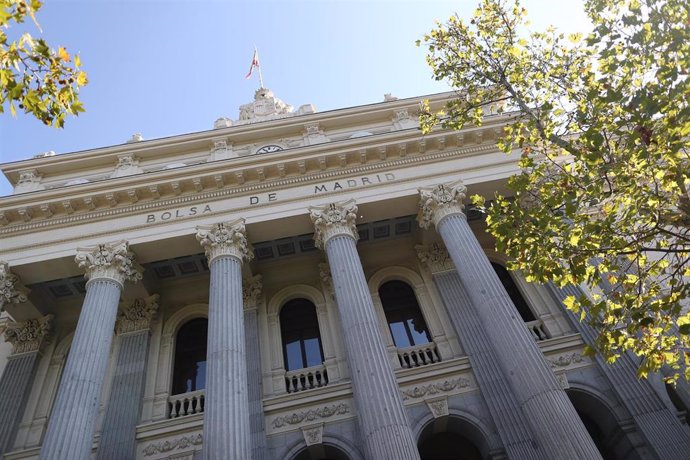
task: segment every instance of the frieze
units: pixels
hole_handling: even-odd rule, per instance
[[[434,396],[473,386],[471,380],[460,376],[459,378],[446,380],[439,382],[435,382],[430,384],[417,386],[407,389],[401,391],[404,401],[412,399],[420,399],[430,396]]]
[[[151,456],[159,453],[163,453],[178,449],[184,449],[189,447],[202,445],[203,441],[203,437],[201,433],[185,436],[171,440],[166,440],[148,444],[143,450],[144,456]]]
[[[273,428],[280,428],[289,425],[299,425],[305,422],[312,422],[321,419],[326,419],[338,415],[344,415],[350,413],[350,409],[348,405],[344,403],[340,403],[315,409],[311,409],[304,411],[297,412],[287,415],[275,417],[272,422]]]
[[[584,362],[586,358],[579,352],[574,352],[566,354],[555,357],[548,357],[547,359],[549,363],[552,368],[565,368],[577,364]]]

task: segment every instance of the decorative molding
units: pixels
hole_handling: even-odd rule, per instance
[[[14,193],[16,194],[29,192],[33,191],[44,190],[45,186],[41,183],[42,181],[42,175],[38,173],[37,169],[30,169],[26,170],[19,171],[19,179],[17,183],[14,188]]]
[[[338,235],[346,235],[358,240],[359,236],[356,227],[357,207],[354,199],[346,201],[330,203],[325,205],[309,207],[310,217],[315,228],[314,239],[317,247],[321,249],[325,248],[326,243],[332,238]]]
[[[194,446],[202,445],[203,441],[203,437],[202,433],[197,433],[199,434],[183,436],[175,439],[156,442],[148,444],[143,450],[144,456],[151,456],[159,453],[163,453],[178,449],[182,449]]]
[[[79,268],[85,271],[86,278],[90,280],[101,278],[105,278],[113,280],[122,285],[127,281],[136,282],[142,279],[142,274],[143,268],[135,262],[135,256],[133,252],[129,251],[129,245],[127,241],[118,241],[101,244],[91,247],[79,248],[75,260]]]
[[[579,352],[572,352],[566,354],[560,355],[556,357],[547,357],[547,360],[552,368],[566,368],[572,365],[584,362],[586,358]]]
[[[348,405],[344,403],[340,403],[315,409],[311,409],[293,413],[289,415],[279,416],[273,419],[272,424],[273,428],[280,428],[287,425],[299,425],[306,421],[307,422],[312,422],[316,420],[329,418],[335,415],[344,415],[350,413],[350,409]]]
[[[448,402],[447,397],[443,397],[438,399],[428,400],[425,401],[428,407],[434,418],[438,418],[449,415]]]
[[[39,351],[42,345],[49,334],[52,326],[53,315],[47,315],[37,319],[32,319],[22,322],[8,322],[3,328],[4,340],[12,344],[13,348],[12,355],[24,353]]]
[[[237,258],[240,262],[253,260],[254,255],[246,237],[246,231],[243,217],[234,221],[217,223],[209,226],[197,226],[197,231],[196,238],[204,249],[210,265],[213,260],[220,256],[229,256]]]
[[[243,283],[243,300],[244,310],[250,310],[258,308],[258,301],[261,295],[263,286],[262,275],[257,275],[253,277],[245,279]]]
[[[111,174],[110,178],[115,178],[129,176],[144,173],[143,169],[139,165],[140,161],[134,154],[130,153],[125,153],[117,156],[118,162],[113,173]]]
[[[308,446],[322,444],[323,440],[323,430],[324,424],[319,425],[315,426],[302,427],[301,430],[307,447]]]
[[[433,226],[438,226],[439,222],[444,218],[451,215],[464,215],[464,200],[466,196],[466,188],[460,179],[446,184],[440,184],[434,187],[424,188],[419,189],[420,196],[419,211],[417,218],[422,228],[429,228],[433,222]]]
[[[446,249],[442,244],[436,242],[430,245],[416,245],[415,248],[420,261],[428,266],[432,273],[437,273],[455,270],[455,266]]]
[[[428,396],[435,396],[441,394],[450,392],[457,389],[467,388],[473,385],[472,384],[471,379],[460,377],[455,379],[446,380],[425,385],[416,386],[411,388],[402,390],[401,392],[404,400],[424,398]]]
[[[566,390],[570,388],[569,382],[567,376],[568,375],[564,372],[560,372],[562,373],[556,373],[555,376],[560,386],[563,390]]]
[[[21,284],[20,278],[16,275],[12,273],[7,262],[0,261],[0,311],[4,310],[7,305],[12,304],[18,304],[28,301],[26,289]]]
[[[158,302],[160,297],[157,293],[146,298],[139,298],[135,299],[128,305],[119,311],[115,328],[117,334],[122,334],[140,331],[149,329],[152,321],[156,314],[159,306]]]

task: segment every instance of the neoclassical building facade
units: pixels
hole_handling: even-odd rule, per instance
[[[653,459],[690,459],[689,396],[687,385],[666,386],[660,376],[638,381],[635,356],[624,356],[612,366],[582,353],[594,332],[561,307],[564,297],[581,289],[530,284],[505,268],[505,257],[495,252],[479,213],[466,205],[466,196],[477,193],[491,198],[517,170],[516,157],[498,152],[494,142],[506,119],[489,113],[483,126],[421,135],[416,114],[421,98],[399,100],[388,95],[382,103],[323,112],[307,104],[295,110],[261,87],[252,102],[241,107],[239,120],[220,118],[209,131],[151,140],[136,135],[121,145],[59,155],[47,154],[1,166],[15,193],[0,199],[0,329],[0,459],[233,459],[246,460]],[[440,107],[452,94],[430,95],[431,105]]]

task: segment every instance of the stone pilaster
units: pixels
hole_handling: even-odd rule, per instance
[[[23,322],[9,322],[4,328],[3,332],[5,341],[12,344],[13,349],[0,379],[0,457],[11,450],[19,423],[21,419],[31,387],[38,362],[40,349],[49,333],[53,316],[48,315],[41,318],[33,319]]]
[[[270,460],[265,430],[265,418],[263,407],[262,371],[261,367],[260,344],[258,325],[258,305],[262,290],[262,275],[257,275],[245,280],[243,288],[244,318],[245,335],[247,355],[246,359],[247,365],[248,394],[249,406],[249,421],[251,436],[252,460]]]
[[[416,443],[409,425],[398,387],[380,332],[371,297],[356,247],[358,235],[355,224],[357,208],[352,200],[310,208],[310,216],[315,226],[314,238],[318,247],[326,249],[336,300],[339,307],[341,322],[353,387],[353,394],[358,411],[358,422],[367,458],[381,460],[420,459]]]
[[[197,238],[205,250],[209,262],[210,280],[206,388],[205,399],[203,443],[204,459],[230,458],[251,459],[251,439],[249,423],[249,405],[247,379],[247,361],[244,322],[242,282],[242,263],[251,259],[253,255],[247,241],[243,218],[229,223],[221,223],[210,226],[198,227]]]
[[[495,349],[497,358],[504,375],[508,380],[518,403],[528,420],[536,438],[547,457],[554,459],[599,459],[601,456],[567,396],[560,386],[538,347],[528,332],[522,320],[468,224],[463,211],[463,202],[466,190],[461,181],[420,189],[420,210],[418,218],[421,226],[427,228],[433,224],[441,236],[462,283],[465,287],[483,328]]]
[[[659,397],[647,379],[638,379],[636,372],[637,365],[630,354],[624,353],[614,364],[607,364],[598,353],[595,358],[599,368],[611,383],[611,387],[631,414],[638,429],[645,438],[648,444],[661,459],[690,459],[690,428],[681,424],[680,420],[671,412]],[[566,314],[574,328],[581,334],[584,341],[593,347],[597,335],[595,328],[584,322],[580,322],[572,312],[566,310]],[[548,288],[554,298],[560,303],[569,295],[579,297],[582,293],[578,287],[568,286],[560,289],[549,282]]]
[[[435,284],[445,304],[453,326],[462,345],[471,363],[473,372],[508,456],[512,459],[544,459],[549,458],[542,449],[538,449],[526,416],[519,406],[508,381],[499,365],[495,349],[486,333],[446,250],[442,245],[436,243],[429,246],[416,246],[417,252],[421,262],[427,265],[431,272]]]
[[[18,276],[12,273],[7,262],[0,261],[0,311],[3,311],[9,304],[19,304],[27,301],[26,291],[22,287]]]
[[[121,309],[116,321],[116,329],[119,345],[112,387],[106,409],[100,442],[96,456],[98,460],[111,460],[134,459],[136,455],[136,426],[139,421],[142,403],[149,343],[151,322],[157,312],[159,296],[156,294],[148,297],[135,299]]]
[[[92,445],[101,392],[109,358],[120,295],[125,280],[135,282],[141,279],[141,268],[134,263],[134,254],[128,250],[128,242],[121,241],[79,249],[75,261],[84,270],[87,278],[85,298],[50,419],[40,455],[41,459],[85,460],[91,458]]]

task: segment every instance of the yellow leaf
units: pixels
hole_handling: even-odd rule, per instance
[[[79,55],[75,55],[74,58],[74,62],[76,67],[81,67],[81,61]]]
[[[77,85],[79,86],[83,86],[87,84],[88,82],[87,76],[85,72],[81,71],[80,71],[77,76]]]
[[[58,50],[58,55],[64,62],[68,62],[70,61],[70,57],[65,48],[64,47],[60,47]]]

